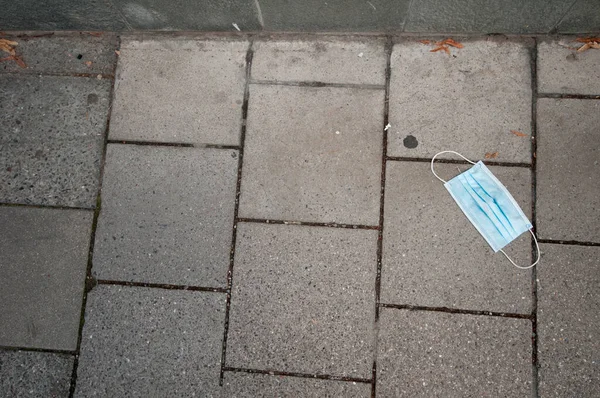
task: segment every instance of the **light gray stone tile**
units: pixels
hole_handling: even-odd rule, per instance
[[[597,177],[600,172],[600,149],[598,145],[600,138],[600,101],[594,100],[560,99],[539,99],[537,108],[538,128],[537,167],[537,196],[536,211],[538,234],[545,239],[572,240],[600,242],[600,184]]]
[[[444,51],[430,52],[435,46],[422,44],[415,38],[408,38],[395,45],[392,57],[389,115],[391,127],[388,131],[388,155],[408,157],[429,158],[442,150],[454,150],[473,160],[483,159],[486,153],[498,152],[496,160],[501,161],[531,163],[531,90],[529,49],[526,42],[492,38],[464,40],[454,37],[464,45],[463,49],[452,48],[449,56]],[[522,137],[512,134],[511,129],[527,135]]]
[[[91,227],[93,215],[91,211],[46,209],[18,207],[0,207],[0,320],[0,345],[63,350],[75,350],[77,345],[84,285],[87,266]]]
[[[274,369],[292,372],[370,378],[373,355],[374,314],[377,231],[336,228],[240,223],[238,227],[226,362],[228,366],[261,369]]]
[[[452,314],[437,312],[382,309],[380,321],[379,348],[377,367],[377,397],[487,396],[526,397],[532,394],[531,336],[532,328],[530,320],[476,315]]]
[[[102,193],[102,208],[99,218],[94,255],[93,274],[100,279],[105,279],[213,287],[225,287],[230,254],[238,163],[237,151],[231,150],[145,146],[112,144],[108,146]]]
[[[139,40],[132,38],[123,40],[115,86],[115,95],[111,120],[110,138],[117,140],[133,140],[205,144],[238,145],[241,122],[245,80],[245,61],[248,43],[244,41],[218,40],[210,41],[178,39],[160,40]]]
[[[531,310],[531,270],[518,270],[500,253],[494,253],[490,246],[469,221],[440,181],[432,175],[429,163],[415,162],[391,162],[387,164],[382,270],[381,277],[381,301],[387,303],[529,314]],[[527,216],[531,214],[531,177],[529,169],[512,167],[490,167],[490,169],[508,188]],[[525,233],[506,247],[506,253],[522,266],[531,264],[531,234]],[[464,165],[435,163],[435,170],[444,179],[448,180],[459,173],[458,169],[465,171],[470,166]]]
[[[384,91],[327,87],[322,88],[252,85],[250,91],[248,130],[246,135],[240,205],[240,217],[377,225],[379,217],[382,150],[381,133],[383,122]]]

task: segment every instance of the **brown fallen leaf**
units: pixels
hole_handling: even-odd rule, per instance
[[[465,46],[460,43],[455,41],[451,38],[444,39],[441,43],[449,45],[460,49],[465,48],[463,47]]]
[[[449,56],[450,54],[449,47],[442,45],[441,45],[429,51],[432,52],[437,52],[441,50],[445,51]]]
[[[589,37],[587,38],[577,38],[576,41],[583,43],[596,42],[600,43],[600,37]]]
[[[18,66],[24,69],[28,67],[27,66],[26,64],[20,56],[14,55],[16,56],[12,56],[13,60],[17,63]]]
[[[88,34],[95,37],[99,37],[103,35],[103,32],[88,32]]]
[[[16,54],[14,47],[15,46],[19,44],[17,42],[5,39],[0,39],[0,50],[5,52],[13,56]]]
[[[491,153],[489,152],[485,154],[485,159],[493,159],[497,158],[498,154],[498,152],[495,152]]]
[[[420,43],[427,45],[431,44],[431,41],[429,40],[419,40]]]
[[[521,132],[514,130],[510,130],[511,133],[519,137],[526,137],[527,135]]]
[[[88,66],[86,67],[91,67],[93,63],[91,62],[93,61],[87,61],[84,63]]]
[[[19,67],[23,68],[27,68],[27,66],[21,57],[16,55],[12,55],[4,58],[0,58],[0,62],[13,60],[14,61],[16,62]]]
[[[600,37],[590,37],[586,38],[577,38],[576,40],[577,42],[584,43],[584,45],[583,45],[577,49],[577,52],[583,52],[591,48],[598,49],[600,49]]]
[[[457,42],[451,38],[448,38],[436,43],[435,42],[435,46],[438,46],[433,49],[429,51],[432,52],[436,52],[441,51],[443,50],[446,54],[451,55],[450,49],[449,46],[455,47],[460,49],[465,47],[461,44],[462,43]]]
[[[583,52],[587,50],[592,47],[591,44],[592,43],[585,43],[584,45],[577,49],[577,52]]]

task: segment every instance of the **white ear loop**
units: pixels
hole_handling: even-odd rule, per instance
[[[500,251],[514,266],[520,269],[529,269],[537,265],[540,259],[540,250],[539,245],[537,239],[535,235],[530,228],[529,231],[533,237],[536,247],[537,252],[536,261],[532,264],[528,266],[520,266],[515,263],[502,249]],[[437,179],[444,183],[448,182],[444,180],[437,175],[434,170],[434,162],[436,157],[444,153],[451,153],[457,155],[465,160],[471,164],[475,165],[476,163],[468,159],[461,154],[455,151],[445,150],[447,151],[442,151],[433,156],[430,167],[432,172]]]
[[[535,266],[539,262],[540,258],[540,250],[539,245],[537,239],[535,235],[531,229],[529,229],[529,231],[533,237],[535,242],[537,252],[536,261],[532,264],[528,266],[520,266],[515,263],[502,249],[500,251],[514,266],[520,269],[529,269]]]
[[[435,177],[439,180],[444,183],[446,183],[446,181],[441,178],[435,173],[434,168],[434,162],[437,156],[438,156],[444,153],[451,153],[457,155],[465,160],[471,164],[475,165],[475,162],[473,162],[465,157],[459,153],[454,151],[450,151],[448,150],[446,151],[442,151],[433,156],[432,160],[431,161],[431,170]]]

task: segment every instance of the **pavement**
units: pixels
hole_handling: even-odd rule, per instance
[[[600,395],[600,145],[600,49],[577,52],[574,37],[452,37],[464,46],[432,52],[443,37],[332,35],[223,35],[72,33],[10,36],[27,69],[8,59],[0,67],[0,396],[72,397],[177,396],[220,397],[286,396],[295,397],[481,397],[596,397]],[[521,271],[493,252],[430,171],[430,158],[441,150],[454,150],[473,160],[484,160],[532,220],[542,252],[538,267]],[[506,251],[520,264],[529,264],[537,254],[530,236],[523,234]],[[435,169],[446,180],[470,167],[457,157],[443,155]]]

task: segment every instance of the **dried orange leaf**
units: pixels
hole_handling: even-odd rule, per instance
[[[497,158],[498,154],[498,152],[495,152],[491,153],[489,152],[485,154],[485,159],[493,159]]]
[[[428,45],[432,42],[429,40],[419,40],[420,43],[427,45]]]
[[[89,67],[93,66],[92,65],[92,61],[86,61],[85,64]]]
[[[26,64],[20,56],[15,56],[17,55],[13,56],[12,57],[19,67],[23,68],[27,68],[27,66]]]
[[[514,130],[510,130],[511,133],[519,137],[526,137],[527,135],[521,132]]]
[[[444,50],[444,47],[443,46],[439,46],[431,50],[429,51],[431,52],[438,52],[436,51]]]
[[[465,46],[460,43],[455,41],[451,38],[447,38],[449,39],[446,39],[441,43],[445,44],[458,48],[465,48],[463,47]]]
[[[575,40],[582,43],[599,42],[600,42],[600,37],[589,37],[587,38],[578,38]]]
[[[589,49],[590,47],[591,49],[591,43],[587,43],[585,44],[578,49],[577,52],[583,52]]]
[[[593,43],[589,43],[591,48],[598,49],[600,49],[600,42],[591,42]]]
[[[16,55],[14,47],[15,46],[19,44],[17,42],[5,39],[0,39],[0,51],[4,51],[12,56]]]

